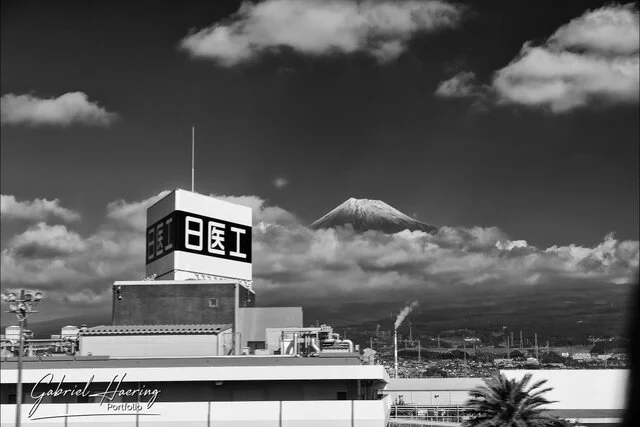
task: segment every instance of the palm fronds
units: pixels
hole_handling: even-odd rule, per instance
[[[510,380],[500,374],[484,381],[486,385],[475,388],[470,393],[471,399],[465,404],[472,417],[464,423],[464,427],[550,427],[563,426],[562,421],[546,413],[543,406],[554,402],[548,400],[542,395],[553,389],[543,387],[547,380],[539,381],[528,387],[532,375],[528,374],[518,381],[514,379]]]

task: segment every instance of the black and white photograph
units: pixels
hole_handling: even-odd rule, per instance
[[[609,427],[638,425],[640,220],[640,19],[638,3],[613,0],[1,0],[0,7],[0,321],[0,427]]]

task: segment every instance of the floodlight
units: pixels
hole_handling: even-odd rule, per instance
[[[33,297],[34,296],[30,293],[26,293],[24,296],[24,301],[32,301]]]
[[[18,310],[18,305],[14,303],[10,303],[9,308],[10,312],[14,312]]]
[[[3,293],[2,296],[3,300],[9,302],[15,301],[15,300],[17,296],[15,293],[11,292],[9,293]]]
[[[43,297],[43,293],[38,291],[38,292],[35,293],[34,297],[35,301],[38,301],[42,299]]]

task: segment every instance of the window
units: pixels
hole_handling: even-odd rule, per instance
[[[252,354],[257,350],[262,350],[266,349],[266,345],[265,341],[248,341],[247,344],[250,349],[250,351]]]
[[[209,307],[218,307],[218,302],[217,298],[209,298]]]

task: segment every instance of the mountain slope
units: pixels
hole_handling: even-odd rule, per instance
[[[310,225],[312,229],[321,229],[332,228],[348,224],[352,225],[355,231],[362,232],[369,230],[375,230],[390,234],[399,232],[407,229],[413,231],[417,230],[429,233],[436,233],[437,227],[420,222],[408,216],[384,202],[379,200],[361,199],[350,198],[346,201]]]

